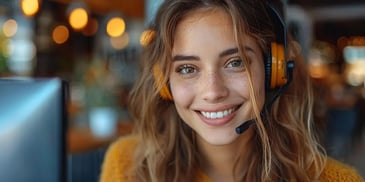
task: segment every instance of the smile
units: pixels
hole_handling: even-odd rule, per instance
[[[200,112],[205,118],[212,119],[216,119],[223,118],[227,116],[236,110],[236,108],[231,108],[226,110],[214,112],[206,112],[202,111]]]

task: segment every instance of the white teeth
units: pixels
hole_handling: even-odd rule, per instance
[[[211,119],[223,118],[224,117],[232,113],[232,112],[236,109],[232,108],[227,110],[215,112],[207,112],[201,111],[201,114],[205,117]]]

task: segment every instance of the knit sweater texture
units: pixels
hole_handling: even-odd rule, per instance
[[[139,142],[137,137],[131,136],[122,137],[116,141],[109,147],[103,162],[101,175],[100,176],[100,182],[129,182],[134,181],[133,178],[127,176],[128,171],[133,169],[134,165],[134,154],[137,146]],[[328,158],[326,165],[320,177],[320,182],[365,182],[355,169],[347,165],[335,160],[331,158]],[[196,181],[201,182],[213,182],[208,176],[203,173],[199,173],[197,177]]]

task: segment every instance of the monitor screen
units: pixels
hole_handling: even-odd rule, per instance
[[[66,181],[66,175],[65,162],[66,154],[65,135],[67,119],[65,106],[66,100],[66,86],[65,82],[57,78],[37,79],[19,79],[1,78],[0,81],[0,181],[11,182],[55,182]]]

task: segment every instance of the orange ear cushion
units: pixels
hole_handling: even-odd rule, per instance
[[[277,68],[276,87],[285,85],[287,81],[286,76],[286,72],[285,55],[284,46],[281,44],[277,44]]]
[[[172,95],[171,94],[167,85],[163,83],[163,81],[164,77],[162,72],[159,66],[158,65],[154,65],[153,68],[153,75],[155,80],[155,84],[156,88],[160,89],[159,93],[161,98],[165,100],[169,100],[172,101],[173,99]]]
[[[277,71],[277,67],[278,63],[277,58],[278,60],[277,50],[277,46],[276,42],[271,42],[271,57],[272,55],[271,62],[271,77],[270,88],[272,89],[276,87],[277,85],[276,81]]]

